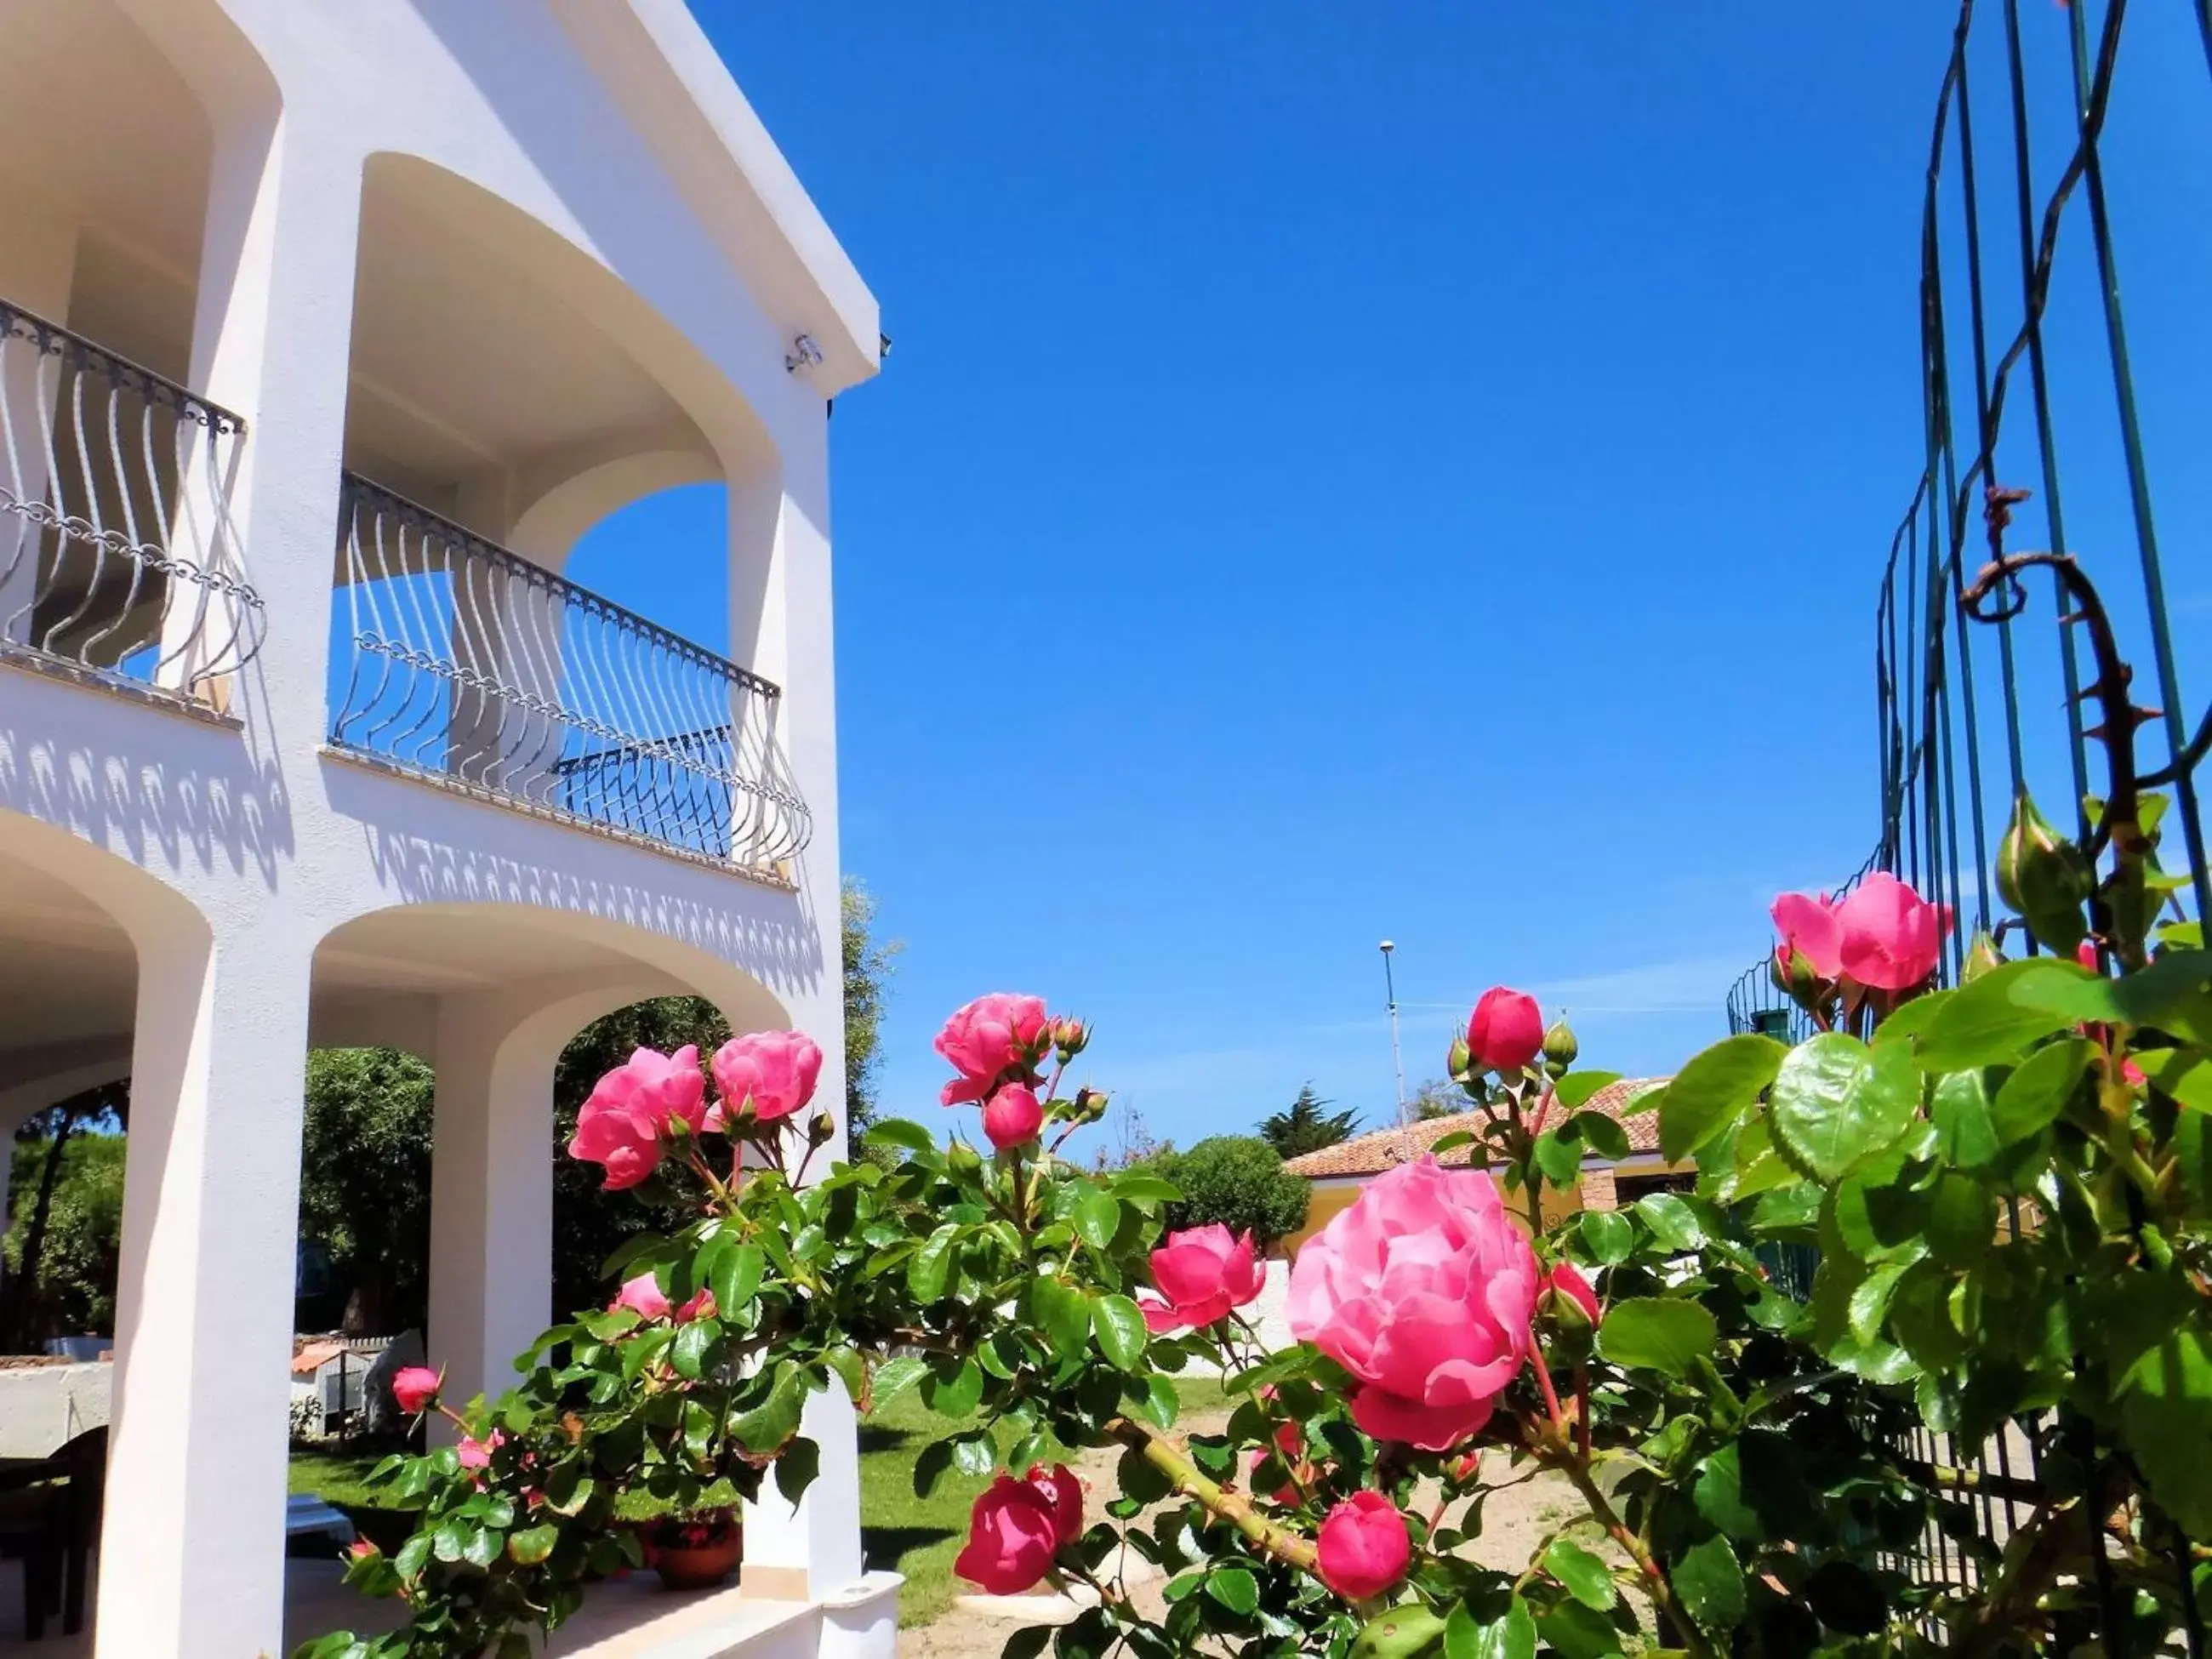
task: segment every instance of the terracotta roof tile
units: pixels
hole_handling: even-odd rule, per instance
[[[1479,1111],[1473,1111],[1376,1131],[1285,1161],[1286,1170],[1310,1179],[1373,1176],[1425,1154],[1437,1140],[1458,1132],[1479,1129],[1484,1121]],[[1632,1115],[1622,1115],[1641,1097],[1666,1082],[1667,1079],[1625,1079],[1604,1086],[1590,1097],[1584,1109],[1601,1111],[1620,1121],[1633,1152],[1654,1152],[1658,1146],[1656,1114],[1649,1110]],[[1470,1163],[1474,1147],[1464,1144],[1439,1154],[1441,1163],[1462,1167]]]

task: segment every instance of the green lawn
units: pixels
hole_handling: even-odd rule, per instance
[[[923,1448],[965,1427],[968,1420],[944,1417],[923,1406],[918,1390],[908,1390],[865,1420],[860,1430],[860,1502],[867,1565],[901,1571],[908,1581],[900,1602],[902,1625],[925,1624],[944,1611],[960,1588],[951,1565],[964,1540],[969,1508],[988,1481],[948,1472],[928,1498],[916,1498],[911,1486],[914,1465]],[[290,1462],[290,1491],[316,1493],[353,1513],[365,1532],[393,1548],[408,1529],[405,1516],[392,1516],[392,1536],[386,1538],[375,1516],[362,1516],[374,1503],[362,1480],[383,1455],[380,1449],[357,1454],[295,1449]],[[1177,1383],[1185,1413],[1219,1411],[1225,1401],[1220,1384],[1209,1380]]]

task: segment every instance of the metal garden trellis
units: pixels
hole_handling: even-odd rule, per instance
[[[1938,975],[1954,984],[1976,933],[1994,928],[1992,856],[2014,794],[2027,788],[2053,807],[2069,793],[2081,839],[2092,832],[2090,730],[2081,714],[2094,693],[2063,572],[2053,571],[2047,635],[2014,574],[2002,577],[2002,603],[1970,612],[1967,595],[1978,566],[2010,552],[2008,534],[2057,554],[2081,554],[2110,592],[2119,586],[2118,535],[2132,538],[2140,588],[2121,594],[2154,674],[2142,746],[2151,751],[2139,783],[2172,792],[2167,843],[2179,842],[2188,879],[2173,901],[2202,922],[2212,897],[2196,767],[2212,746],[2212,710],[2191,730],[2172,625],[2134,362],[2130,356],[2103,149],[2129,0],[2073,0],[2024,9],[2021,0],[1961,0],[1936,103],[1923,201],[1920,283],[1923,461],[1884,564],[1876,613],[1875,676],[1881,812],[1874,851],[1843,888],[1881,868],[1953,908]],[[1975,1448],[1901,1419],[1892,1435],[1899,1455],[1963,1471],[1964,1502],[1894,1562],[1920,1584],[1964,1590],[1982,1581],[2039,1494],[2045,1451],[2096,1455],[2087,1423],[2045,1413]],[[2093,419],[2112,422],[2127,506],[2087,547],[2069,539],[2061,462]],[[2061,249],[2083,240],[2094,266],[2094,302],[2069,339],[2109,380],[2109,391],[2055,392],[2053,281]],[[1799,1039],[1809,1034],[1806,1017],[1771,983],[1764,955],[1729,990],[1729,1029]],[[2032,142],[2043,125],[2031,89],[2056,56],[2069,94],[2064,164],[2038,194]],[[2118,1655],[2135,1646],[2099,1547],[2097,1595],[2073,1638]],[[2002,64],[2001,149],[1978,154],[1972,72]],[[2055,678],[2063,723],[2039,729],[2022,720],[2038,667]],[[2182,1556],[2182,1642],[2192,1659],[2208,1651]],[[2025,366],[2027,441],[2008,444],[2005,421]],[[2212,0],[2188,0],[2208,71],[2212,73]],[[2008,336],[1991,319],[2013,305],[2018,321]],[[1984,195],[1993,161],[2003,184]],[[1803,1282],[1811,1262],[1788,1263]]]

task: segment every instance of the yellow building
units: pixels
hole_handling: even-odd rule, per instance
[[[1634,1103],[1668,1079],[1657,1078],[1620,1080],[1599,1090],[1582,1109],[1601,1111],[1620,1123],[1632,1150],[1625,1160],[1585,1158],[1577,1188],[1572,1192],[1546,1188],[1546,1219],[1583,1208],[1612,1209],[1656,1190],[1686,1190],[1693,1184],[1694,1167],[1686,1162],[1670,1165],[1659,1152],[1656,1113],[1634,1110]],[[1485,1121],[1480,1111],[1473,1111],[1374,1132],[1288,1160],[1284,1167],[1311,1182],[1306,1225],[1283,1242],[1284,1253],[1291,1255],[1333,1217],[1352,1204],[1367,1184],[1389,1170],[1425,1155],[1437,1142],[1455,1133],[1480,1130]],[[1474,1144],[1463,1144],[1438,1155],[1446,1166],[1468,1166],[1480,1148]],[[1517,1213],[1524,1208],[1515,1198],[1508,1199]]]

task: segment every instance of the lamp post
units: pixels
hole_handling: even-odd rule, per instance
[[[1379,945],[1385,972],[1387,1004],[1390,1024],[1391,1041],[1396,1091],[1397,1121],[1401,1127],[1407,1123],[1407,1100],[1399,1030],[1399,1018],[1392,969],[1393,940],[1384,939]]]

